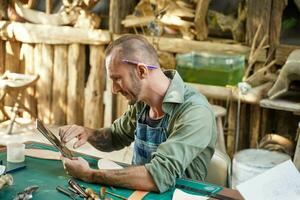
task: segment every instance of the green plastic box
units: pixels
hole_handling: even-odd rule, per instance
[[[239,82],[241,82],[244,74],[245,58],[243,55],[231,55],[207,53],[200,53],[193,52],[185,54],[176,54],[176,68],[179,73],[185,82],[198,83],[205,84],[222,86],[231,85],[235,85]]]

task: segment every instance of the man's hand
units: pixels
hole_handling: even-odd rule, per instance
[[[76,148],[81,146],[86,143],[90,135],[92,135],[93,131],[93,130],[88,128],[76,125],[68,125],[59,128],[59,135],[63,144],[65,144],[71,140],[75,138],[76,138],[79,140],[75,142],[73,148]]]
[[[87,161],[85,160],[81,157],[71,159],[65,158],[67,157],[62,157],[62,162],[63,162],[66,173],[75,178],[81,179],[82,180],[86,182],[91,182],[92,180],[92,173],[93,169],[91,169]]]

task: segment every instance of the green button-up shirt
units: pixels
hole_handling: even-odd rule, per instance
[[[169,120],[167,130],[167,140],[159,145],[156,152],[152,154],[152,158],[150,163],[145,164],[145,167],[152,176],[160,192],[163,192],[174,186],[176,178],[185,177],[203,181],[207,174],[207,167],[213,154],[217,136],[216,130],[215,117],[213,111],[206,98],[196,90],[186,85],[176,71],[171,70],[164,73],[170,78],[171,82],[163,101],[162,107],[164,112],[169,115]],[[134,133],[136,126],[136,114],[142,111],[145,104],[142,102],[138,102],[133,106],[121,117],[114,122],[111,127],[113,135],[113,143],[115,147],[120,148],[127,146],[134,140]]]

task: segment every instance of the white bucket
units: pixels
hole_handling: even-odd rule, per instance
[[[261,149],[247,149],[245,150],[239,151],[238,153],[234,155],[232,167],[232,188],[234,188],[235,189],[237,185],[250,179],[285,161],[291,158],[288,154],[286,154],[278,152],[265,150]]]

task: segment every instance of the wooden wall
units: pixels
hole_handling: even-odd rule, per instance
[[[69,27],[56,27],[41,25],[14,23],[0,21],[0,39],[0,75],[6,70],[22,73],[39,74],[40,78],[35,88],[29,88],[25,93],[25,104],[41,119],[46,123],[63,125],[75,123],[93,128],[97,128],[110,125],[112,121],[122,114],[127,108],[127,101],[120,95],[112,95],[110,90],[111,82],[107,78],[103,63],[104,49],[110,41],[129,31],[122,27],[121,22],[127,14],[131,13],[137,1],[133,0],[128,1],[116,0],[110,0],[110,17],[109,30],[86,30]],[[173,53],[183,53],[191,50],[198,51],[232,52],[244,55],[248,58],[257,28],[261,25],[262,29],[257,41],[258,44],[266,34],[270,37],[266,43],[277,51],[260,51],[257,63],[265,63],[268,56],[276,58],[276,63],[283,65],[290,51],[299,47],[280,46],[279,41],[282,12],[285,6],[285,1],[277,0],[247,0],[248,13],[246,24],[246,44],[222,42],[218,40],[200,41],[189,41],[178,38],[157,38],[158,50]],[[237,119],[240,119],[239,130],[239,142],[238,149],[256,147],[260,139],[267,133],[272,131],[292,133],[293,129],[275,123],[286,124],[285,119],[291,118],[290,114],[272,111],[259,106],[259,100],[266,92],[270,85],[264,85],[253,91],[254,97],[250,95],[242,98],[238,105],[238,96],[228,88],[215,88],[208,86],[192,85],[210,99],[211,103],[221,105],[227,108],[227,116],[225,120],[225,128],[228,154],[233,155],[236,142]],[[205,2],[200,0],[197,10],[201,10],[200,3]],[[27,31],[30,35],[24,35],[21,31]],[[147,37],[149,41],[153,41],[153,37]],[[259,64],[253,68],[258,71]],[[239,117],[237,110],[240,106]]]

